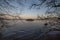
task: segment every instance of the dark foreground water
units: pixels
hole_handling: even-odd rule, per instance
[[[2,40],[52,40],[52,39],[46,39],[49,36],[49,37],[51,36],[53,38],[53,37],[56,37],[56,35],[58,33],[60,34],[60,31],[50,31],[50,32],[47,31],[51,28],[49,28],[50,27],[50,25],[47,26],[46,25],[44,25],[45,21],[42,22],[42,21],[33,21],[33,22],[30,22],[30,21],[19,21],[19,20],[18,21],[10,21],[8,25],[6,25],[6,27],[4,27],[2,33],[3,34]],[[54,39],[53,39],[54,40]]]

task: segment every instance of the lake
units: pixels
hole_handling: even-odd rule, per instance
[[[3,39],[6,40],[35,40],[39,39],[40,40],[40,37],[43,36],[44,33],[49,29],[50,25],[46,26],[43,24],[47,22],[45,21],[41,21],[43,20],[39,21],[38,20],[34,21],[28,21],[22,20],[24,21],[20,20],[16,20],[14,21],[10,20],[7,22],[9,22],[6,26],[5,28],[4,26],[2,33],[3,35]],[[52,34],[56,32],[51,32],[53,33],[49,33]],[[42,40],[42,39],[41,38],[41,40]]]

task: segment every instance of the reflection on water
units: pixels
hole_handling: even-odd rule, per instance
[[[33,22],[22,20],[24,21],[19,20],[15,20],[15,21],[10,20],[8,24],[8,25],[5,26],[9,28],[5,28],[4,26],[4,30],[2,32],[4,40],[26,40],[24,39],[28,40],[32,40],[39,39],[40,35],[44,32],[48,30],[47,28],[48,27],[44,25],[45,21],[31,21]],[[48,26],[49,28],[49,25]],[[44,28],[46,29],[43,29]],[[53,32],[52,31],[52,33],[53,33]]]
[[[9,33],[9,32],[11,33],[12,31],[20,31],[21,30],[21,32],[24,32],[24,31],[31,31],[32,30],[32,31],[41,27],[43,27],[43,25],[40,22],[37,21],[34,21],[35,22],[23,21],[22,23],[21,21],[16,21],[16,22],[11,23],[9,25],[7,25],[9,27],[3,31]],[[5,31],[5,30],[7,30]],[[11,31],[11,32],[10,32]]]

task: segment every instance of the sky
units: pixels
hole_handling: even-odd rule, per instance
[[[22,0],[0,0],[0,13],[4,13],[7,14],[8,13],[12,15],[20,15],[24,17],[36,17],[38,15],[43,15],[46,11],[47,8],[45,8],[45,5],[40,8],[41,9],[31,8],[30,10],[31,4],[35,3],[39,4],[40,2],[37,0],[32,0],[34,1],[30,0],[26,0],[28,1]]]

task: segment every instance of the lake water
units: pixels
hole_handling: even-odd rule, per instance
[[[48,27],[44,25],[45,21],[23,21],[19,20],[13,21],[10,20],[8,24],[9,25],[5,25],[7,26],[3,28],[5,30],[2,31],[3,37],[4,38],[6,39],[4,40],[16,40],[14,39],[19,40],[17,39],[22,40],[29,39],[27,40],[31,39],[30,40],[34,39],[32,40],[38,39],[43,32],[45,32],[45,30],[49,30],[46,28]],[[48,26],[49,28],[49,25]],[[7,27],[7,28],[6,29],[6,27]],[[52,31],[52,33],[53,33],[53,32]]]

